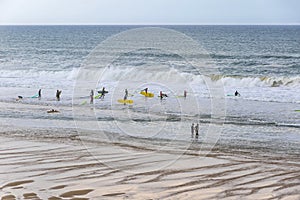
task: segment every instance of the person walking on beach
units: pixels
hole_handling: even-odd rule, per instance
[[[198,136],[199,130],[199,124],[197,122],[197,125],[195,127],[195,135]]]
[[[124,101],[127,100],[128,96],[128,91],[129,90],[125,89]]]
[[[38,99],[41,100],[41,89],[39,89],[38,94]]]
[[[195,130],[194,125],[194,123],[192,123],[191,128],[191,133],[193,138],[194,132],[194,128]]]
[[[91,90],[90,95],[90,104],[93,104],[94,94],[94,90]]]
[[[61,90],[57,90],[56,93],[56,97],[57,101],[60,101],[60,96],[62,91]]]

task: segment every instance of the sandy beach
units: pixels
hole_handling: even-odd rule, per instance
[[[94,144],[93,153],[88,151],[76,135],[76,130],[59,130],[73,132],[73,137],[57,139],[58,138],[44,138],[21,136],[27,130],[11,130],[14,137],[3,136],[3,131],[1,135],[0,156],[1,161],[0,168],[1,199],[83,199],[296,199],[300,198],[299,190],[300,180],[299,176],[300,164],[297,156],[278,156],[235,150],[227,152],[217,147],[210,153],[204,157],[193,149],[188,149],[173,162],[173,155],[180,152],[157,151],[150,153],[150,149],[137,148],[115,143],[100,143]],[[55,129],[41,129],[40,132],[51,131],[55,132],[60,131]],[[120,154],[115,148],[124,149],[124,154]],[[165,167],[157,169],[156,166],[166,163]]]

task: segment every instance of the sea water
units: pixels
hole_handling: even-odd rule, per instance
[[[72,106],[85,107],[94,111],[94,118],[82,115],[78,117],[81,121],[97,121],[100,126],[87,128],[91,130],[100,130],[119,135],[158,140],[195,141],[195,136],[190,134],[191,123],[200,123],[200,135],[196,142],[202,142],[211,124],[220,125],[218,143],[226,145],[262,147],[268,147],[272,150],[299,153],[300,133],[300,112],[294,111],[300,109],[300,26],[159,26],[181,32],[195,41],[206,51],[202,61],[206,66],[214,68],[215,73],[201,74],[180,57],[171,53],[152,49],[144,49],[124,54],[117,59],[107,68],[100,81],[94,85],[95,94],[104,87],[110,92],[102,99],[94,99],[94,104],[89,104],[89,89],[81,98],[75,99],[73,94],[80,68],[97,45],[116,34],[136,28],[143,28],[143,26],[0,26],[0,101],[11,104],[13,108],[3,108],[0,116],[3,121],[14,120],[35,126],[48,127],[54,119],[60,126],[67,127],[74,118]],[[212,115],[211,94],[205,80],[209,80],[214,84],[224,87],[224,99],[225,116],[215,120]],[[24,111],[21,116],[17,110],[18,104],[35,105],[39,109],[63,107],[70,111],[54,116],[44,112]],[[129,90],[129,98],[135,100],[133,105],[118,104],[117,99],[123,99],[125,87]],[[146,98],[140,95],[139,91],[147,87],[155,94],[155,98]],[[56,102],[55,95],[57,89],[62,90],[61,102]],[[42,100],[30,98],[42,88]],[[168,94],[168,98],[161,100],[157,97],[162,90]],[[159,84],[162,80],[173,86],[172,90],[165,85]],[[23,100],[15,102],[18,95],[23,96]],[[238,97],[233,95],[236,90],[242,95]],[[187,98],[181,97],[187,89]],[[146,131],[137,127],[149,127]],[[197,110],[191,105],[198,104]],[[118,83],[122,80],[122,86]]]

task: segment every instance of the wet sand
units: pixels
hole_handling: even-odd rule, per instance
[[[10,137],[0,134],[1,141],[0,148],[0,191],[1,199],[103,199],[296,199],[300,199],[300,163],[298,157],[289,156],[259,155],[259,153],[242,151],[224,151],[220,148],[216,148],[210,153],[204,157],[193,149],[188,149],[184,152],[160,151],[155,151],[145,148],[130,147],[121,143],[95,143],[93,148],[87,149],[80,139],[75,136],[59,140],[31,137],[18,136]],[[174,160],[176,153],[178,157]]]

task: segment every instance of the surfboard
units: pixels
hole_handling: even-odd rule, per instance
[[[53,110],[48,110],[47,113],[59,113],[59,111],[57,110],[51,109]]]
[[[101,97],[102,95],[103,94],[99,94],[93,97],[96,99],[97,99]]]
[[[233,94],[227,94],[227,96],[238,97],[242,96],[241,95],[237,95],[237,96]]]
[[[122,99],[118,99],[117,101],[122,104],[133,104],[133,100],[127,100],[129,99],[126,100]]]
[[[146,97],[154,97],[154,94],[149,92],[147,94],[145,91],[141,91],[140,94]]]
[[[300,110],[295,110],[295,112],[300,112]]]
[[[83,105],[87,104],[87,101],[86,100],[84,101],[79,105]]]
[[[96,91],[100,94],[104,94],[103,93],[105,94],[109,92],[107,91],[102,92],[102,90],[100,91]]]
[[[32,98],[38,98],[39,95],[37,94],[31,97]]]

